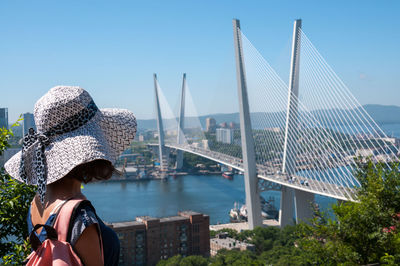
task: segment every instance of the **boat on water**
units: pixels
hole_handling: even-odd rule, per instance
[[[279,210],[276,209],[274,205],[275,199],[271,196],[267,201],[262,197],[260,195],[261,209],[261,214],[264,219],[275,219],[275,220],[279,218]],[[234,203],[234,207],[230,212],[230,218],[231,222],[240,222],[247,221],[248,217],[248,213],[246,205],[244,204],[239,208],[237,202]]]
[[[239,220],[239,215],[240,215],[238,207],[238,203],[236,202],[234,202],[234,207],[231,209],[229,214],[231,218],[231,220],[235,220],[233,221]]]
[[[234,175],[234,173],[229,171],[226,171],[222,173],[222,176],[227,179],[232,180]]]
[[[247,221],[248,217],[248,212],[246,206],[247,205],[242,205],[240,209],[240,215],[242,218],[243,219]]]
[[[240,209],[239,207],[239,203],[237,202],[234,203],[234,208],[231,209],[229,214],[230,216],[230,222],[242,222],[247,221],[247,210],[243,209],[243,205]],[[243,215],[244,213],[245,215],[245,216]]]
[[[263,198],[261,197],[259,198],[262,198],[261,202],[262,214],[264,218],[269,219],[273,219],[277,220],[279,217],[279,211],[275,206],[275,199],[274,197],[270,197],[267,201]]]
[[[139,179],[144,179],[142,180],[147,179],[149,178],[148,172],[145,171],[147,170],[142,170],[144,171],[139,171],[139,173],[138,173],[136,178]]]

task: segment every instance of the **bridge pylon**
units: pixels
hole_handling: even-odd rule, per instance
[[[158,85],[157,76],[154,72],[154,78],[155,98],[156,112],[157,120],[157,124],[159,140],[159,154],[160,170],[163,171],[167,170],[168,164],[167,157],[167,153],[164,140],[164,131],[161,112],[158,91]]]
[[[287,174],[290,179],[296,174],[296,160],[298,139],[296,137],[299,129],[298,114],[299,79],[300,52],[301,32],[301,27],[302,21],[299,19],[294,22],[292,49],[288,97],[287,114],[286,119],[284,145],[283,153],[282,172]],[[314,202],[314,194],[312,193],[286,187],[282,186],[281,202],[281,206],[279,215],[279,219],[281,227],[292,223],[293,219],[293,196],[295,205],[296,222],[305,221],[312,216],[311,202]]]
[[[177,143],[180,144],[184,144],[184,118],[185,104],[185,100],[186,80],[186,73],[184,73],[183,76],[180,106],[180,113],[177,131]],[[177,150],[176,163],[176,169],[181,169],[183,166],[183,151],[179,150]]]
[[[260,194],[258,188],[258,183],[253,136],[252,135],[252,129],[251,124],[247,89],[245,73],[245,68],[243,54],[242,39],[240,27],[240,21],[236,19],[233,19],[234,42],[236,59],[236,64],[238,91],[241,138],[244,173],[244,177],[246,200],[246,204],[248,212],[248,223],[249,229],[253,229],[257,226],[262,226],[262,221],[260,199]]]

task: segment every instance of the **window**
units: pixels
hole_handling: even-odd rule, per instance
[[[118,233],[117,234],[117,235],[120,240],[124,239],[124,233],[120,232]]]
[[[187,241],[187,235],[183,233],[180,235],[180,241],[182,242]]]
[[[197,254],[201,251],[200,250],[199,246],[194,246],[193,249],[194,253]]]
[[[193,224],[193,232],[195,233],[199,233],[199,224]]]

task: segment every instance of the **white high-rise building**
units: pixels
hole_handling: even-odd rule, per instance
[[[23,114],[23,121],[22,125],[23,135],[25,135],[27,134],[29,129],[32,128],[36,131],[36,127],[33,114],[28,112]]]
[[[216,128],[216,120],[214,118],[210,117],[206,118],[206,132],[214,133]]]
[[[220,142],[228,144],[232,144],[233,142],[233,129],[227,128],[217,128],[216,131],[216,138],[217,142]]]

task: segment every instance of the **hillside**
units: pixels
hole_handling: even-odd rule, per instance
[[[400,106],[387,105],[370,104],[362,106],[375,121],[378,125],[391,124],[400,124]],[[203,129],[205,126],[205,121],[207,117],[212,117],[216,120],[217,124],[224,122],[232,122],[239,123],[239,114],[235,113],[225,114],[220,113],[218,114],[212,114],[198,117]],[[139,129],[144,130],[152,129],[156,129],[156,120],[154,119],[142,120],[138,120]],[[185,121],[186,126],[191,127],[198,126],[198,120],[192,117],[188,117]],[[260,113],[251,113],[253,120],[258,121],[257,116],[263,115]],[[258,125],[253,125],[253,127],[258,127]],[[334,109],[330,112],[334,113]],[[276,125],[268,125],[271,126],[278,126]]]

